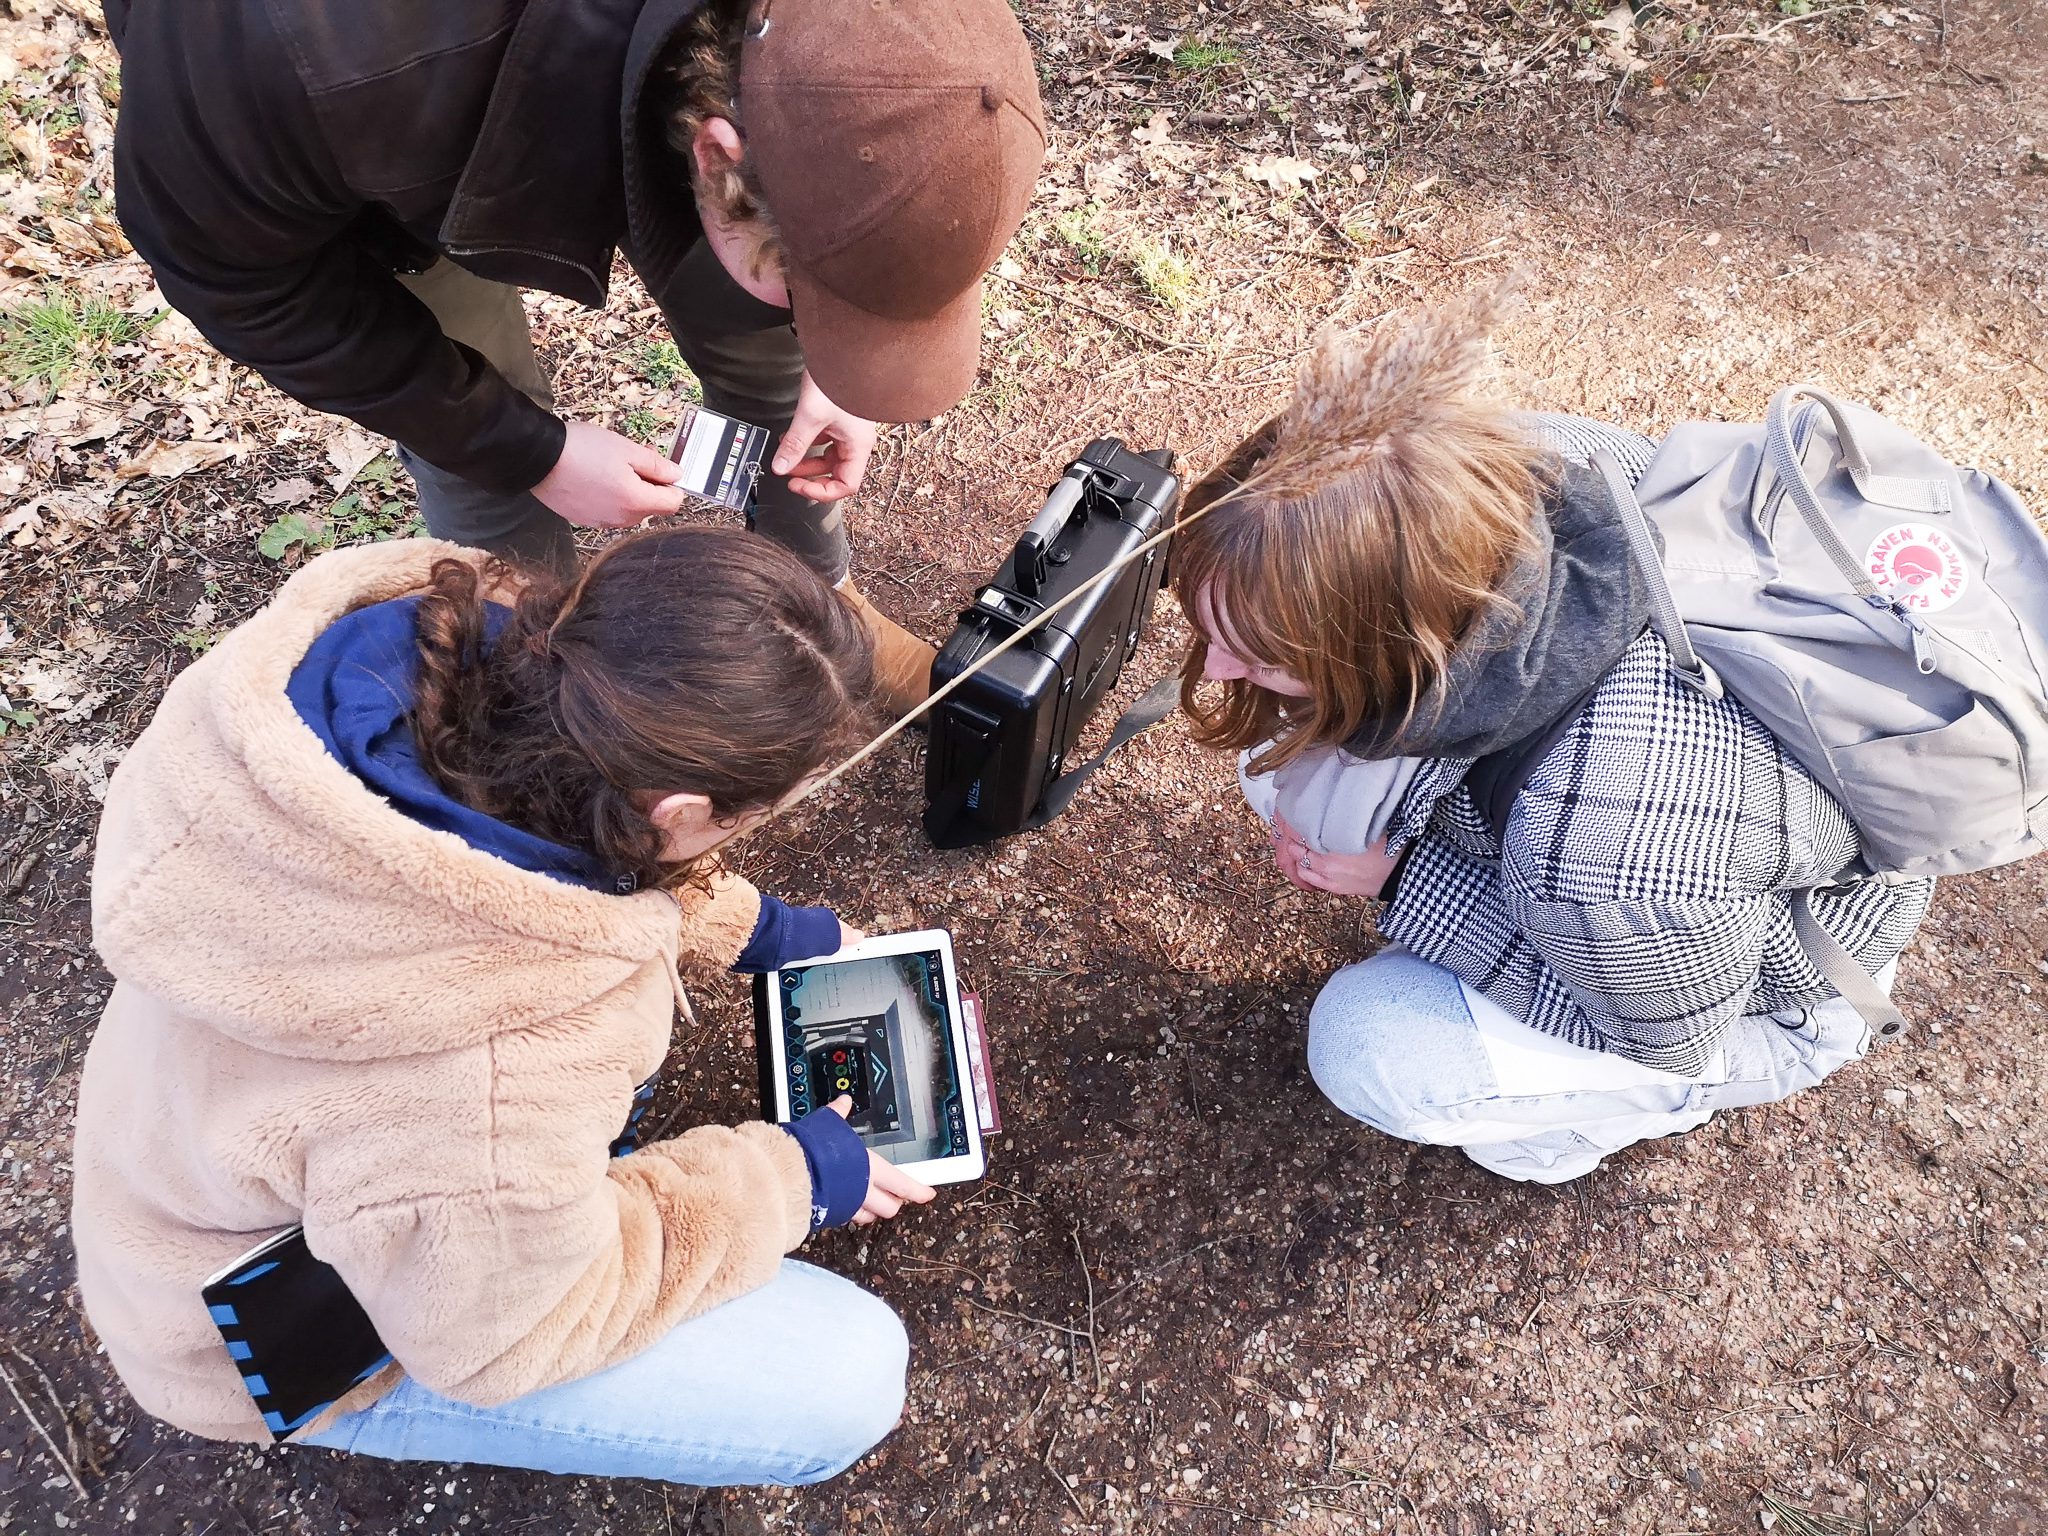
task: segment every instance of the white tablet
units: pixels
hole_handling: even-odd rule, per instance
[[[756,978],[755,997],[763,1111],[774,1122],[795,1121],[844,1094],[853,1100],[848,1121],[872,1151],[933,1186],[970,1181],[985,1173],[984,1147],[972,1092],[965,1015],[961,1004],[950,933],[937,929],[872,937],[828,957],[796,964]]]

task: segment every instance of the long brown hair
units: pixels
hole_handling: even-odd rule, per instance
[[[1551,475],[1546,458],[1503,408],[1475,396],[1500,295],[1490,294],[1359,334],[1327,334],[1303,366],[1289,407],[1239,444],[1189,492],[1188,512],[1215,504],[1178,539],[1174,576],[1197,634],[1182,671],[1182,700],[1200,743],[1233,750],[1272,743],[1250,766],[1267,773],[1315,746],[1347,742],[1368,726],[1389,745],[1434,703],[1450,657],[1481,614],[1513,600],[1501,590],[1504,576],[1534,549],[1534,528]],[[1244,680],[1202,685],[1212,625],[1233,655],[1292,674],[1309,696],[1290,699]]]
[[[871,642],[857,613],[794,554],[762,538],[733,529],[682,525],[630,535],[604,549],[571,587],[549,576],[449,558],[436,563],[416,614],[420,671],[412,725],[421,760],[443,789],[465,804],[544,838],[585,850],[613,875],[632,875],[643,886],[676,887],[697,873],[663,859],[663,837],[641,808],[648,794],[703,793],[721,820],[775,803],[856,739],[872,675]],[[509,591],[511,612],[494,628],[488,598]]]

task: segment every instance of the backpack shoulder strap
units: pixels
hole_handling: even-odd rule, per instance
[[[1879,1037],[1893,1039],[1905,1030],[1907,1021],[1878,983],[1866,972],[1850,951],[1822,926],[1812,908],[1810,889],[1791,892],[1790,911],[1796,936],[1803,952],[1844,1001],[1848,1002]]]
[[[1594,452],[1588,462],[1603,478],[1616,509],[1635,563],[1647,589],[1650,621],[1672,656],[1671,672],[1689,687],[1713,700],[1723,697],[1723,684],[1714,669],[1698,654],[1686,632],[1684,620],[1671,591],[1651,525],[1622,466],[1606,452]]]

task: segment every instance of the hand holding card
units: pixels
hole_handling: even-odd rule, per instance
[[[766,430],[704,408],[692,408],[683,418],[669,457],[681,468],[680,485],[691,494],[738,512],[746,510],[769,441]]]

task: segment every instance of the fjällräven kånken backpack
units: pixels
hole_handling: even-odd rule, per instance
[[[1775,395],[1763,425],[1685,423],[1666,436],[1635,483],[1608,454],[1591,455],[1617,500],[1651,590],[1652,620],[1686,685],[1739,699],[1843,807],[1860,832],[1864,870],[1879,877],[1916,878],[1985,869],[2041,851],[2048,831],[2048,540],[2010,487],[1984,473],[1961,469],[1880,414],[1805,385]],[[1802,945],[1838,991],[1887,1035],[1904,1024],[1885,996],[1814,919],[1802,893],[1792,905]],[[1663,537],[1661,560],[1647,525]]]

